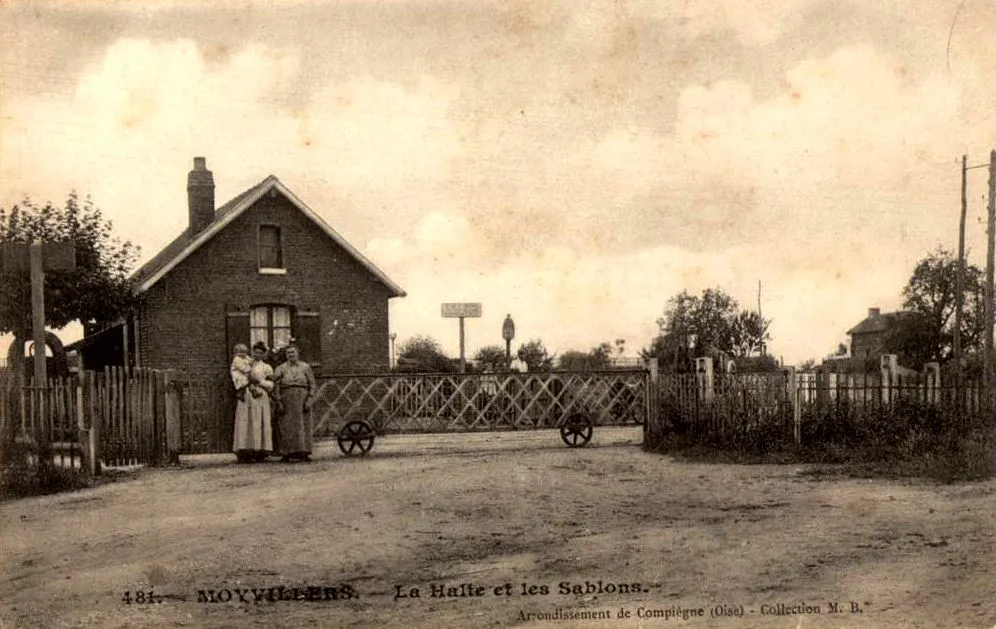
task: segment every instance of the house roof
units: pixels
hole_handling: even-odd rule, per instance
[[[888,331],[896,323],[898,319],[907,313],[898,310],[897,312],[885,313],[867,317],[847,332],[848,335],[875,333],[882,333]]]
[[[405,291],[349,243],[314,211],[289,190],[276,176],[270,176],[241,193],[217,209],[212,222],[197,234],[191,233],[189,227],[152,258],[135,271],[131,277],[139,294],[148,290],[180,263],[249,208],[258,200],[271,191],[278,191],[318,226],[333,240],[369,271],[391,291],[393,297],[405,297]]]
[[[118,323],[110,326],[97,332],[89,334],[74,342],[64,346],[64,351],[78,351],[86,348],[98,342],[111,337],[112,333],[118,335],[119,339],[122,332],[122,324]]]

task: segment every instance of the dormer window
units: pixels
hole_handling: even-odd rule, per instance
[[[286,273],[282,252],[281,228],[277,225],[265,224],[259,226],[258,250],[259,269],[260,273]]]

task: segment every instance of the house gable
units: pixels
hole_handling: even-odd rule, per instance
[[[175,265],[143,293],[140,317],[143,362],[144,366],[178,368],[192,371],[224,367],[233,342],[247,342],[252,312],[285,313],[291,330],[281,338],[285,342],[290,334],[308,344],[307,360],[315,363],[318,371],[376,371],[388,368],[388,299],[395,294],[346,248],[328,237],[324,230],[281,194],[266,194],[229,221],[228,225]],[[260,226],[278,227],[281,233],[283,266],[278,273],[260,271],[258,254]],[[276,343],[271,320],[268,344]]]
[[[188,228],[161,251],[132,275],[138,294],[146,292],[182,262],[220,233],[263,198],[281,195],[296,209],[316,225],[329,239],[340,247],[369,273],[388,288],[391,297],[402,297],[407,294],[381,270],[357,250],[275,177],[271,175],[258,184],[241,193],[216,211],[214,220],[200,233],[194,234]]]
[[[133,275],[141,305],[126,327],[138,332],[131,364],[196,372],[225,370],[234,344],[261,340],[272,346],[281,346],[295,339],[303,357],[319,372],[366,372],[386,370],[390,366],[388,300],[406,293],[274,177],[270,176],[217,209],[213,209],[213,179],[202,158],[196,158],[188,180],[190,226]]]

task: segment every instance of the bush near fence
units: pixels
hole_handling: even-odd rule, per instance
[[[917,385],[859,390],[854,398],[841,396],[834,400],[823,400],[801,405],[802,455],[805,460],[851,464],[857,469],[877,474],[925,476],[945,481],[987,478],[996,474],[996,423],[993,419],[993,405],[977,381],[959,389],[945,386],[934,390],[935,399],[928,398],[923,387]]]
[[[842,463],[858,474],[923,476],[945,481],[985,478],[996,475],[996,425],[993,400],[977,382],[966,383],[961,389],[951,386],[929,388],[914,380],[883,388],[878,380],[866,385],[830,389],[818,381],[801,382],[793,392],[787,375],[784,389],[749,385],[738,375],[718,379],[709,400],[704,393],[701,378],[693,374],[678,378],[662,375],[659,390],[660,411],[656,426],[648,426],[646,449],[700,459],[745,462],[801,462]],[[798,404],[798,442],[793,405]]]

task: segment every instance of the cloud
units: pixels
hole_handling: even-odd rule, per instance
[[[712,2],[701,2],[697,0],[680,0],[676,2],[662,3],[647,0],[635,4],[646,14],[660,18],[666,18],[677,25],[681,34],[689,38],[698,38],[731,30],[743,45],[760,46],[772,44],[787,30],[801,21],[807,7],[811,4],[810,0],[719,0]]]
[[[476,30],[457,42],[467,63],[442,62],[428,54],[392,75],[379,49],[357,45],[349,50],[379,61],[372,70],[333,72],[305,48],[242,44],[221,54],[191,40],[123,39],[115,42],[75,80],[72,94],[5,97],[2,160],[3,202],[24,194],[57,200],[71,187],[91,193],[128,239],[142,242],[149,257],[182,228],[186,218],[185,176],[193,155],[206,155],[222,202],[273,171],[407,290],[410,296],[392,303],[392,325],[401,336],[436,332],[455,342],[450,324],[439,319],[439,301],[484,301],[486,317],[470,326],[496,336],[506,312],[514,315],[522,340],[540,337],[559,350],[587,347],[623,336],[632,350],[647,343],[669,296],[717,285],[753,306],[758,279],[764,283],[764,312],[775,319],[776,344],[792,360],[828,352],[869,306],[894,307],[911,264],[954,227],[951,211],[958,194],[957,156],[975,151],[996,134],[992,112],[984,107],[991,60],[959,55],[950,76],[868,44],[851,44],[806,59],[784,50],[764,60],[784,64],[780,85],[763,85],[709,61],[709,42],[735,31],[744,48],[767,49],[805,20],[808,0],[781,3],[616,3],[566,10],[552,2],[508,4],[502,15],[504,29],[481,47]],[[687,84],[651,73],[674,60],[689,38],[700,39],[703,58]],[[393,51],[390,37],[379,33],[386,50]],[[353,42],[367,41],[345,28]],[[982,251],[977,233],[969,244]]]
[[[465,249],[468,263],[458,269],[434,268],[433,274],[419,274],[416,264],[403,270],[408,291],[444,302],[457,294],[486,301],[485,330],[497,330],[506,311],[523,320],[519,330],[544,329],[555,348],[583,348],[618,337],[629,338],[631,349],[648,343],[667,298],[685,288],[695,293],[709,286],[721,286],[750,308],[756,306],[758,280],[763,283],[763,313],[774,320],[775,350],[793,361],[829,353],[870,307],[899,308],[899,293],[916,259],[934,246],[953,221],[937,207],[951,203],[951,186],[940,175],[951,169],[940,160],[973,126],[962,115],[960,83],[932,74],[913,80],[896,59],[867,46],[846,46],[825,57],[807,59],[786,70],[781,89],[760,100],[746,82],[733,80],[686,87],[679,96],[672,134],[664,134],[646,125],[609,129],[592,141],[578,140],[576,152],[556,151],[556,159],[533,158],[534,173],[514,180],[531,192],[494,193],[511,208],[527,206],[530,220],[519,226],[484,214],[483,225],[514,225],[504,234],[482,229]],[[447,330],[431,308],[423,317],[400,301],[394,308],[398,329]],[[482,241],[513,243],[507,253],[475,268],[473,253]],[[514,145],[514,126],[502,140]],[[544,181],[556,192],[542,193]]]
[[[423,189],[428,193],[448,177],[448,162],[460,149],[459,141],[447,123],[447,109],[456,92],[427,78],[408,86],[363,76],[315,87],[300,99],[301,52],[251,44],[222,59],[209,58],[195,42],[184,39],[161,42],[125,38],[110,45],[101,59],[85,69],[70,100],[47,95],[5,102],[4,132],[14,140],[3,145],[3,203],[16,202],[23,194],[59,199],[72,187],[89,194],[113,217],[123,237],[148,244],[147,256],[183,228],[186,218],[185,176],[192,156],[204,155],[215,174],[219,204],[273,171],[290,183],[301,182],[309,203],[321,212],[342,211],[345,196],[335,196],[335,189],[348,189],[368,206],[389,207]],[[361,213],[355,204],[346,209]],[[326,214],[333,224],[341,222]]]

